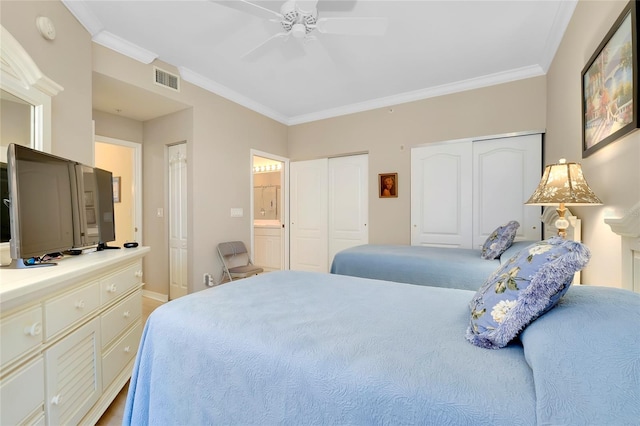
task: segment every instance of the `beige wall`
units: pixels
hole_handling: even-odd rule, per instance
[[[605,217],[620,217],[640,200],[640,131],[630,134],[608,145],[582,160],[581,81],[581,71],[611,27],[628,1],[588,1],[582,0],[578,4],[568,28],[547,76],[548,91],[546,152],[545,157],[546,164],[555,162],[562,157],[582,163],[584,174],[591,187],[603,202],[603,206],[575,207],[570,209],[582,219],[584,241],[592,253],[591,261],[582,274],[582,282],[588,284],[621,287],[621,240],[604,222]]]
[[[143,122],[112,114],[96,110],[93,110],[92,114],[95,125],[95,135],[104,136],[125,141],[137,143],[142,143],[144,138]]]
[[[526,131],[541,131],[545,130],[546,110],[546,84],[544,76],[510,83],[398,105],[391,108],[385,108],[293,126],[289,130],[289,156],[292,161],[327,157],[356,152],[369,152],[369,242],[375,244],[410,244],[410,165],[411,147],[432,142]],[[398,198],[382,199],[378,197],[378,173],[398,172]]]
[[[188,157],[188,180],[189,290],[194,291],[203,289],[202,276],[206,271],[219,278],[221,269],[214,250],[218,242],[239,239],[249,243],[252,226],[250,205],[251,148],[281,156],[287,156],[287,127],[279,123],[184,81],[179,92],[173,92],[152,83],[153,66],[142,64],[96,44],[93,51],[93,70],[107,76],[181,102],[191,108],[143,123],[143,174],[144,190],[143,232],[144,244],[152,247],[152,251],[145,260],[146,290],[168,294],[168,249],[166,245],[167,217],[157,218],[156,213],[158,206],[166,209],[165,150],[167,145],[186,141]],[[245,213],[243,218],[230,218],[230,208],[241,207]],[[177,69],[157,60],[154,64],[177,74]],[[115,136],[100,131],[105,136]]]

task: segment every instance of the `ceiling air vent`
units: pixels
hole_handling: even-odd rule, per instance
[[[157,84],[174,90],[179,91],[179,83],[180,79],[179,76],[170,73],[166,71],[156,67],[154,67],[155,75],[155,83]]]

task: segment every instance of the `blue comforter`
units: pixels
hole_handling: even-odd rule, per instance
[[[478,348],[464,340],[472,291],[401,284],[329,274],[287,271],[270,273],[234,282],[183,297],[154,310],[146,325],[130,384],[123,424],[148,424],[301,425],[312,424],[371,425],[378,424],[479,425],[588,424],[633,424],[640,416],[640,330],[640,295],[620,290],[584,287],[570,289],[561,304],[528,327],[522,342],[497,351]]]
[[[486,260],[480,257],[481,250],[456,248],[429,247],[401,245],[371,245],[357,246],[343,250],[335,254],[330,273],[336,274],[378,279],[405,283],[471,290],[477,290],[500,265],[500,259]]]

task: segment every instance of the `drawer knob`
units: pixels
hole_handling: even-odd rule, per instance
[[[130,351],[130,346],[126,346],[124,349],[124,351],[125,353],[129,353]]]
[[[107,292],[114,293],[117,291],[117,286],[114,284],[112,284],[107,287]]]
[[[139,270],[135,272],[135,277],[142,278],[143,274],[142,270]]]
[[[56,395],[51,399],[51,404],[54,405],[59,405],[60,401],[60,394]]]
[[[125,311],[123,314],[124,319],[125,318],[129,318],[130,317],[130,313],[129,311]]]
[[[75,304],[76,309],[83,310],[85,306],[85,302],[82,300],[78,300]]]
[[[25,327],[24,332],[26,335],[35,336],[40,335],[42,331],[42,326],[40,322],[36,322],[29,326]]]

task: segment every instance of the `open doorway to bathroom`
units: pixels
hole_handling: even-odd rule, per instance
[[[251,243],[254,263],[262,267],[266,271],[288,269],[288,251],[289,233],[286,226],[288,215],[288,180],[287,176],[289,164],[288,159],[262,152],[252,150],[251,155],[252,172],[251,187],[252,224]]]

